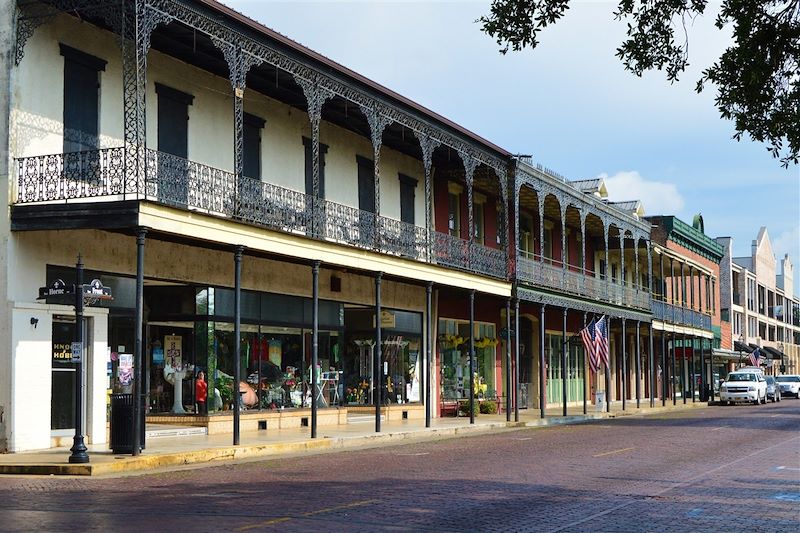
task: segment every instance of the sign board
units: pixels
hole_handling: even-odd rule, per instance
[[[39,295],[37,299],[44,300],[49,304],[63,304],[65,305],[74,304],[74,285],[66,285],[63,280],[57,279],[49,286],[39,288]]]
[[[164,339],[165,356],[166,365],[173,368],[176,371],[180,371],[183,369],[182,358],[182,337],[175,335],[167,335]]]
[[[81,363],[83,359],[83,342],[71,342],[71,350],[72,354],[71,359],[73,363]]]
[[[396,326],[396,321],[395,314],[390,311],[382,310],[380,317],[380,327],[383,328],[394,329]],[[375,318],[373,314],[373,328],[375,325]]]
[[[93,279],[90,283],[82,285],[82,292],[85,298],[88,298],[104,300],[112,300],[110,287],[105,287],[99,279]]]
[[[119,354],[118,378],[120,386],[127,386],[131,384],[133,377],[133,354]]]

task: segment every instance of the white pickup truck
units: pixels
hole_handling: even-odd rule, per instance
[[[753,369],[743,369],[729,373],[727,380],[722,385],[720,391],[720,401],[732,404],[736,402],[751,402],[755,404],[761,403],[766,404],[767,399],[767,395],[766,391],[767,387],[766,381],[762,371]]]

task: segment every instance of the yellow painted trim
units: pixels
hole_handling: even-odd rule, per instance
[[[423,281],[430,281],[434,284],[475,290],[482,293],[511,297],[511,283],[410,260],[325,242],[317,241],[303,237],[262,228],[253,227],[230,220],[220,219],[194,212],[189,212],[144,202],[140,204],[139,224],[161,232],[192,237],[229,245],[242,245],[250,249],[308,260],[319,260],[326,264],[359,269]]]

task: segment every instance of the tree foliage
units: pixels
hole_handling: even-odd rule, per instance
[[[771,153],[785,167],[800,160],[800,0],[724,0],[715,23],[719,29],[731,28],[734,41],[712,66],[704,70],[695,88],[700,93],[709,83],[717,87],[715,102],[722,117],[734,121],[735,139],[740,140],[745,133],[755,140],[765,143]],[[619,0],[614,16],[627,24],[627,37],[615,52],[627,70],[638,76],[649,70],[664,70],[670,82],[676,82],[689,63],[689,44],[687,27],[695,18],[704,14],[707,6],[707,0]],[[479,19],[483,31],[495,39],[502,53],[536,48],[540,31],[557,22],[569,8],[570,0],[492,0],[490,14]]]

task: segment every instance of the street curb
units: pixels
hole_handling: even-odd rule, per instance
[[[594,421],[625,416],[643,416],[707,406],[697,403],[684,405],[640,409],[632,408],[628,411],[602,412],[544,418],[515,422],[500,421],[466,426],[426,428],[362,435],[331,437],[323,435],[319,438],[292,442],[230,446],[155,455],[125,456],[115,456],[115,460],[111,462],[80,464],[56,463],[36,463],[0,464],[0,475],[96,476],[146,472],[161,469],[194,465],[212,465],[237,461],[291,455],[306,452],[318,453],[327,451],[386,446],[412,441],[426,441],[464,436],[479,435],[494,431],[527,428],[543,428],[553,426],[589,423]]]

